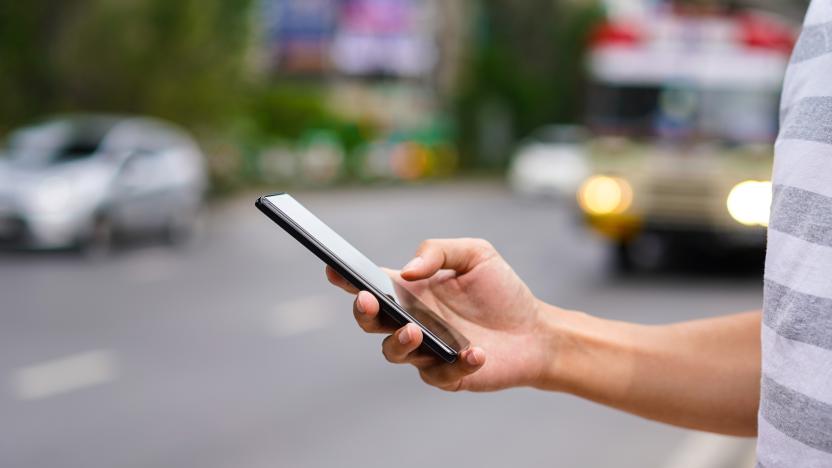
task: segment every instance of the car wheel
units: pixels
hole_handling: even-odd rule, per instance
[[[114,232],[112,223],[106,216],[99,216],[94,221],[86,237],[81,244],[82,253],[87,257],[92,258],[100,258],[108,256],[112,252],[114,240]]]
[[[668,240],[661,235],[649,233],[645,233],[626,242],[623,241],[618,243],[614,246],[613,258],[615,270],[623,273],[637,271],[655,271],[665,266],[672,252],[671,246]]]
[[[196,236],[199,230],[201,217],[198,210],[184,210],[179,214],[171,217],[166,224],[163,234],[163,240],[170,245],[178,246],[190,243]]]
[[[613,245],[612,250],[612,265],[615,272],[620,273],[628,273],[634,271],[634,265],[632,261],[632,255],[630,251],[629,243],[621,241]]]

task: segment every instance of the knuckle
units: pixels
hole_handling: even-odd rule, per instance
[[[420,377],[423,382],[429,385],[444,391],[455,392],[459,390],[460,386],[457,382],[448,379],[446,373],[440,368],[433,368],[429,369],[420,369],[419,372]]]
[[[382,340],[382,353],[384,357],[388,362],[393,363],[400,363],[401,360],[398,355],[393,348],[392,335],[391,335]]]
[[[385,340],[382,345],[382,354],[385,359],[390,363],[394,363],[393,359],[391,357],[387,348],[384,344],[385,342],[386,344],[386,340]]]
[[[423,369],[419,369],[419,375],[421,379],[424,383],[428,385],[435,386],[435,382],[434,378],[429,370]]]
[[[365,317],[361,314],[355,310],[354,316],[357,323],[362,330],[366,332],[374,332],[377,327],[374,319],[372,319]]]
[[[441,387],[441,389],[447,392],[455,393],[461,391],[462,389],[462,380],[456,380],[458,381],[454,382],[448,384]]]
[[[435,239],[426,239],[421,242],[418,247],[417,251],[421,253],[426,251],[430,249],[436,243]]]
[[[481,238],[477,238],[472,240],[474,247],[481,251],[487,252],[488,251],[494,251],[495,249],[493,245],[487,240]]]
[[[375,328],[371,322],[364,321],[358,318],[357,322],[359,326],[364,332],[369,333],[373,333],[375,330]]]

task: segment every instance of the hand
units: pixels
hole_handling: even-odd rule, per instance
[[[330,282],[357,296],[354,305],[354,315],[360,327],[367,332],[390,334],[383,340],[382,351],[387,360],[394,363],[408,363],[416,367],[425,382],[444,390],[490,391],[516,386],[535,385],[552,360],[548,345],[551,335],[544,328],[540,303],[511,268],[488,242],[480,239],[441,239],[423,241],[414,258],[401,271],[387,270],[393,280],[410,290],[471,342],[471,347],[463,351],[455,363],[448,364],[428,351],[421,350],[422,333],[419,327],[411,323],[397,330],[378,319],[379,304],[373,295],[365,291],[359,291],[328,266],[325,272]]]

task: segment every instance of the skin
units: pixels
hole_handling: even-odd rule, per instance
[[[352,310],[358,324],[365,332],[387,334],[382,344],[382,355],[392,363],[413,365],[425,383],[447,391],[491,391],[522,386],[569,393],[651,419],[683,427],[732,435],[755,436],[760,382],[760,311],[755,311],[709,319],[657,326],[650,326],[595,318],[582,312],[563,309],[538,300],[493,247],[482,239],[436,239],[423,242],[412,260],[400,271],[386,270],[392,279],[416,294],[473,343],[452,365],[419,348],[422,341],[421,329],[412,324],[396,329],[379,320],[379,304],[371,293],[357,290],[328,266],[325,273],[330,282],[356,296]]]

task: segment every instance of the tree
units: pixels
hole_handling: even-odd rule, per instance
[[[221,123],[231,115],[243,96],[246,82],[245,63],[250,37],[250,12],[252,0],[63,0],[59,2],[40,0],[17,2],[6,0],[0,8],[0,97],[0,131],[44,114],[59,112],[86,111],[150,114],[193,125]]]
[[[460,95],[455,104],[464,164],[469,165],[500,165],[505,162],[507,147],[517,137],[524,136],[539,126],[550,123],[571,123],[580,120],[585,77],[583,60],[591,28],[603,18],[602,8],[595,2],[543,0],[489,0],[480,2],[480,12],[478,40],[460,87]],[[495,147],[489,132],[506,133],[507,137],[502,139],[504,148]],[[488,125],[489,119],[498,124]]]

